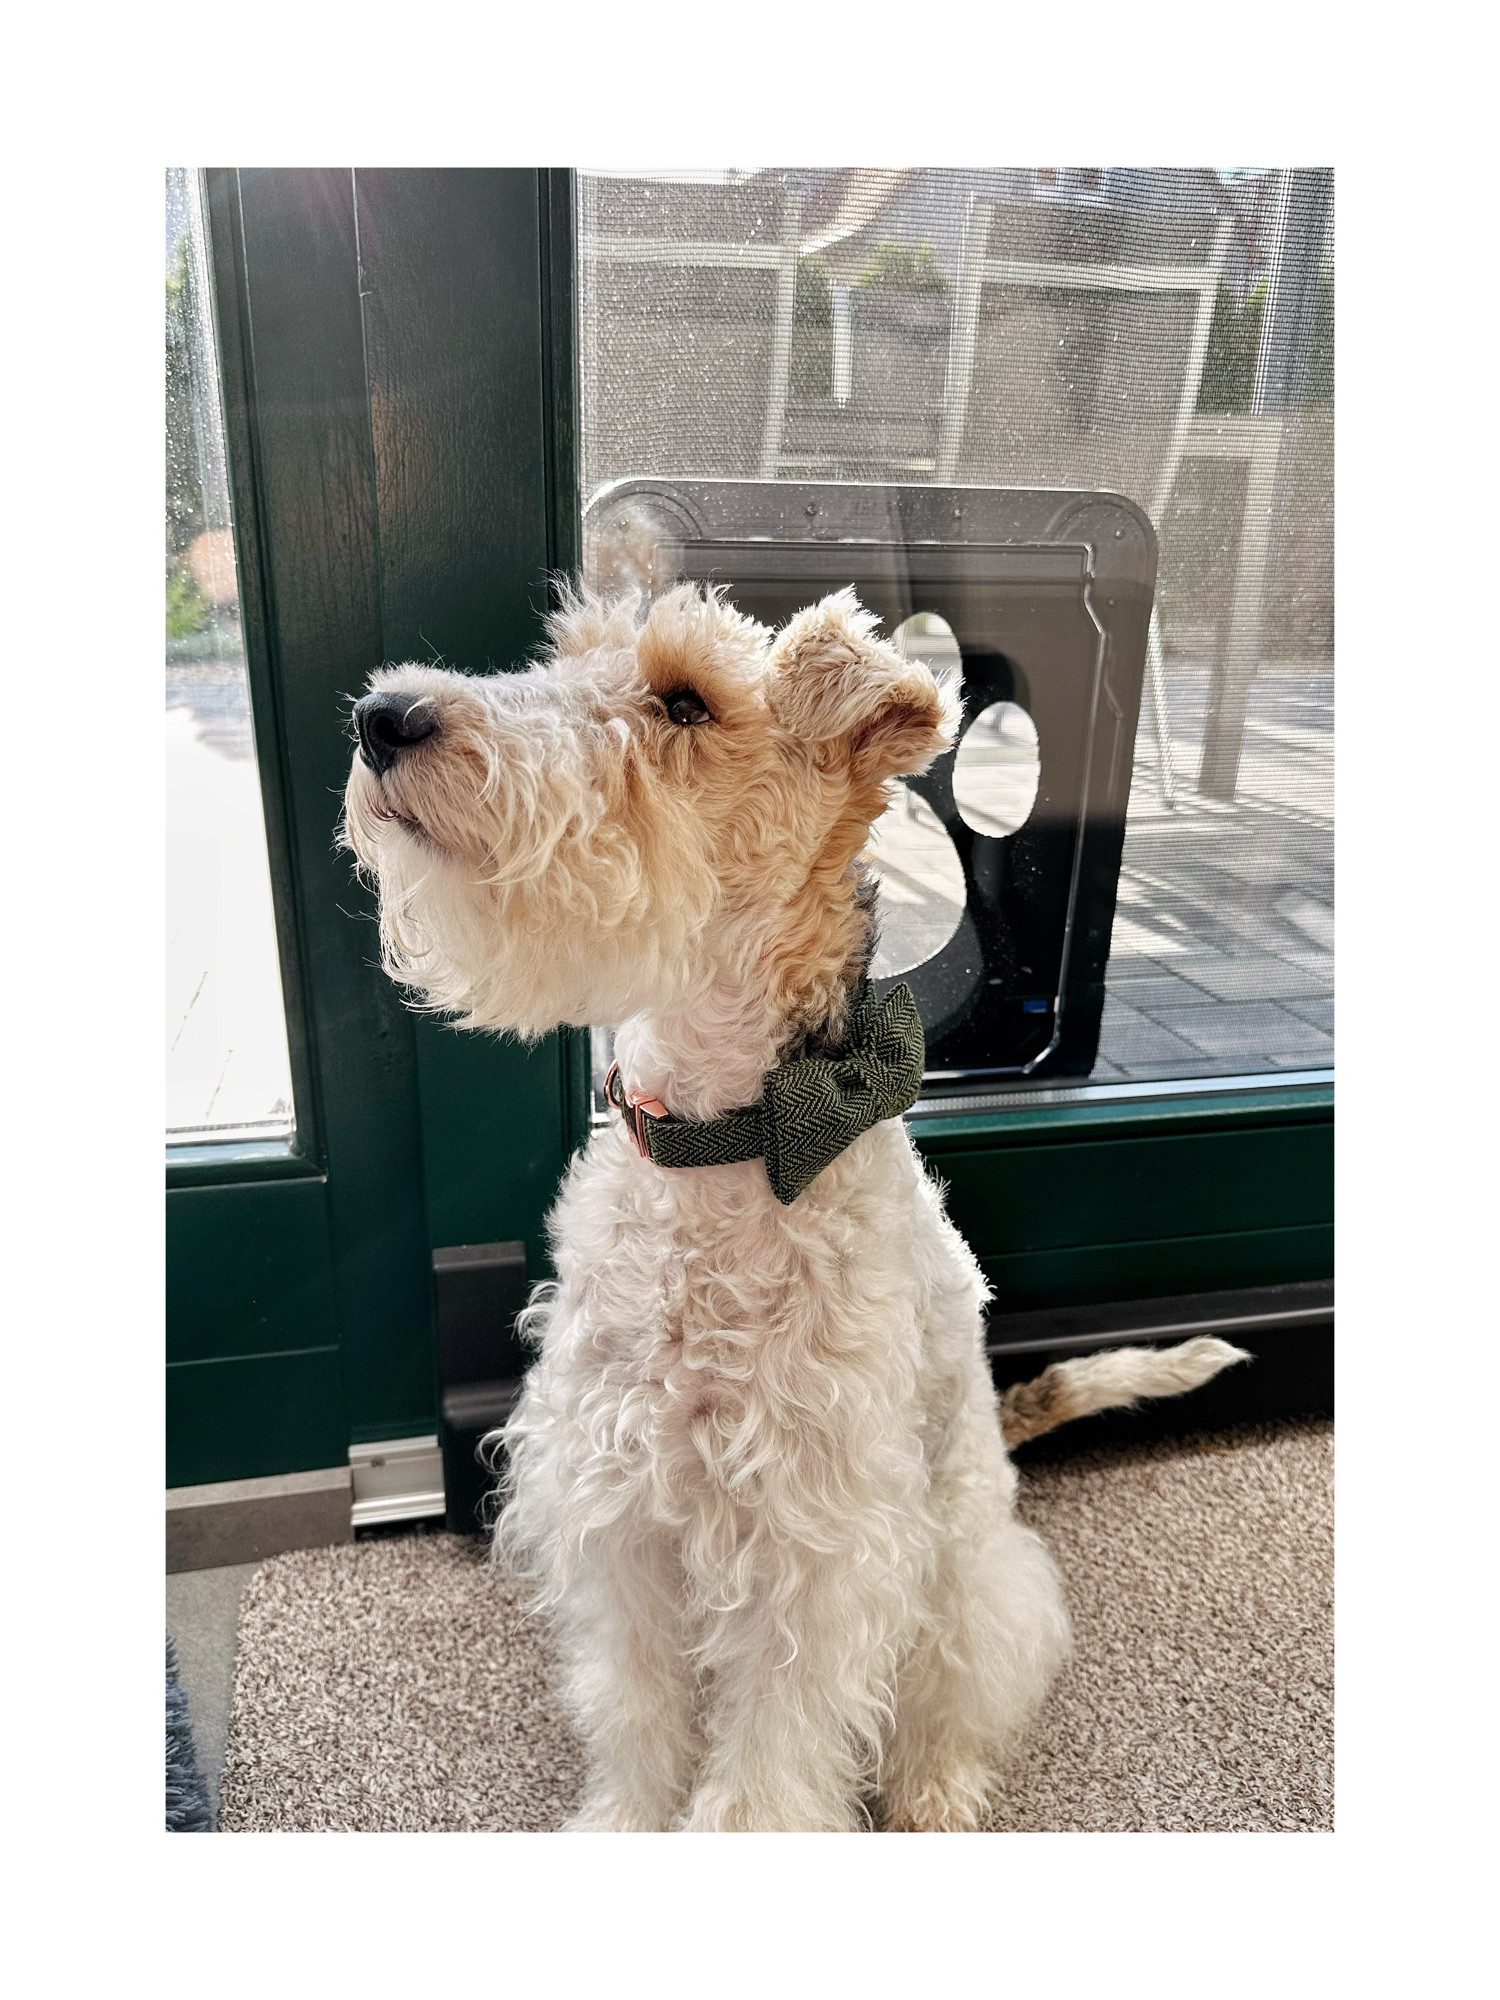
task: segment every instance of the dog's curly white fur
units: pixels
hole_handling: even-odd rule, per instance
[[[985,1283],[898,1119],[867,1130],[790,1206],[776,1202],[761,1163],[666,1171],[639,1157],[619,1123],[597,1132],[572,1164],[549,1224],[557,1281],[536,1291],[525,1324],[541,1353],[504,1435],[508,1466],[496,1542],[551,1618],[590,1773],[575,1828],[846,1829],[971,1829],[981,1821],[1001,1763],[1034,1712],[1070,1646],[1064,1596],[1048,1552],[1014,1514],[1015,1482],[982,1341]],[[642,609],[576,596],[553,621],[550,652],[525,672],[479,680],[414,665],[383,670],[372,687],[425,707],[431,731],[380,768],[356,760],[347,795],[347,839],[378,881],[387,964],[423,1001],[471,1024],[534,1036],[562,1022],[618,1025],[617,1056],[631,1085],[691,1119],[756,1101],[765,1072],[806,1041],[835,1041],[871,944],[870,893],[859,855],[893,777],[921,769],[953,739],[957,692],[887,646],[848,592],[803,611],[777,636],[686,586]],[[1237,1353],[1211,1340],[1160,1357],[1138,1351],[1048,1372],[1007,1410],[1015,1435],[1031,1435],[1072,1414],[1203,1380]]]

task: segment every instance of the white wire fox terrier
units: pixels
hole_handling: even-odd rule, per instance
[[[1017,1479],[1005,1446],[1087,1412],[1200,1385],[1241,1353],[1206,1337],[1169,1350],[1125,1349],[1060,1364],[997,1400],[983,1346],[986,1284],[899,1117],[920,1079],[920,1031],[904,991],[877,1006],[864,979],[874,941],[874,886],[861,853],[895,776],[919,772],[954,739],[958,689],[876,638],[876,621],[845,591],[801,612],[775,636],[709,593],[682,585],[652,605],[572,596],[550,623],[550,649],[527,670],[478,678],[415,663],[381,669],[355,711],[360,747],[347,790],[347,841],[378,886],[386,967],[426,1005],[474,1026],[535,1038],[560,1024],[617,1026],[616,1120],[595,1132],[569,1168],[548,1227],[558,1280],[535,1289],[524,1330],[541,1351],[503,1435],[507,1465],[495,1544],[550,1616],[589,1772],[575,1830],[971,1830],[982,1822],[1003,1761],[1032,1717],[1071,1645],[1063,1588],[1043,1543],[1013,1513]]]

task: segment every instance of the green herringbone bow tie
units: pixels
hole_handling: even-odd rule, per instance
[[[708,1168],[764,1157],[769,1182],[779,1202],[789,1204],[855,1139],[877,1122],[902,1114],[917,1100],[924,1067],[924,1036],[914,997],[904,983],[877,1002],[863,981],[852,1002],[844,1042],[835,1053],[789,1059],[765,1076],[763,1102],[702,1123],[656,1114],[628,1101],[616,1066],[606,1081],[606,1097],[623,1114],[640,1152],[660,1167]]]

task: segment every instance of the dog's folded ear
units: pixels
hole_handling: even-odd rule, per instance
[[[906,658],[875,636],[878,622],[847,588],[798,613],[777,635],[769,655],[765,688],[767,701],[778,723],[802,739],[820,743],[846,741],[852,760],[869,776],[883,778],[920,772],[953,741],[961,714],[956,674],[940,682],[924,664]]]

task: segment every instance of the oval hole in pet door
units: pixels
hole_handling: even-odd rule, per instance
[[[962,668],[961,652],[953,631],[939,615],[927,612],[917,612],[902,622],[892,634],[890,642],[903,657],[920,661],[938,675],[948,672],[960,673]]]
[[[1015,832],[1027,821],[1035,804],[1040,772],[1039,742],[1035,725],[1027,711],[1012,701],[993,702],[976,716],[965,732],[958,749],[952,779],[954,799],[962,820],[977,834],[1000,838]]]
[[[940,952],[957,932],[967,900],[962,864],[947,832],[933,810],[906,785],[898,783],[893,803],[872,827],[866,852],[880,883],[879,911],[880,937],[870,970],[874,979],[892,977],[912,970]]]

